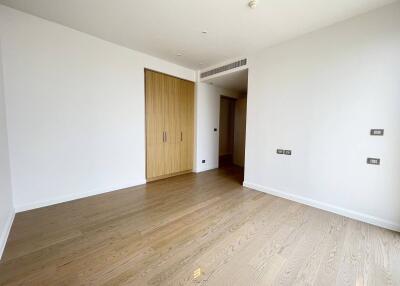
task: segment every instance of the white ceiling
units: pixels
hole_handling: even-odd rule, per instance
[[[210,83],[216,86],[236,91],[240,93],[247,93],[248,75],[248,70],[246,69],[244,70],[238,71],[230,73],[210,79],[203,81],[209,83]]]
[[[200,69],[229,59],[246,55],[272,45],[295,37],[393,2],[395,0],[259,0],[256,10],[247,7],[248,0],[0,0],[1,3],[104,39],[193,69]],[[205,29],[208,34],[202,34]]]

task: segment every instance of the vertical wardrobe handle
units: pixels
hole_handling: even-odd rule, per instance
[[[165,142],[167,142],[167,132],[165,130]]]
[[[183,141],[183,135],[181,130],[181,141]]]
[[[165,133],[164,130],[162,136],[164,137],[162,138],[164,143],[165,141]]]

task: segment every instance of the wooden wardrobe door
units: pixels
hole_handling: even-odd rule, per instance
[[[180,127],[181,131],[180,162],[180,167],[181,171],[185,171],[193,169],[193,152],[194,130],[194,83],[185,80],[181,80],[180,101]]]
[[[165,148],[165,154],[164,158],[165,162],[165,173],[170,174],[175,173],[180,171],[179,158],[180,154],[180,144],[179,115],[179,79],[169,76],[165,75],[165,79],[166,101],[164,114],[165,126],[166,137]]]
[[[179,148],[179,170],[181,171],[185,171],[186,167],[184,160],[186,153],[185,143],[186,131],[185,125],[187,106],[186,107],[185,81],[183,80],[179,80],[179,99],[178,103],[179,117],[179,143],[180,141]]]
[[[193,82],[187,82],[188,93],[187,104],[188,108],[187,119],[187,139],[186,143],[187,145],[188,155],[186,159],[186,169],[189,170],[193,170],[194,144],[194,94],[195,86]]]
[[[147,163],[146,174],[148,179],[154,178],[165,174],[165,166],[163,158],[165,153],[164,134],[164,121],[165,99],[164,76],[158,73],[146,70],[145,74],[146,92],[145,98],[146,104],[146,159]]]
[[[146,70],[146,145],[147,179],[155,179],[184,171],[191,170],[193,165],[194,105],[194,83],[156,72]]]

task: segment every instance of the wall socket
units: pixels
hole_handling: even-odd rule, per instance
[[[378,158],[367,158],[367,164],[378,165],[380,165],[380,159]]]
[[[290,150],[277,149],[276,153],[282,155],[292,155],[292,151]]]
[[[383,136],[384,134],[384,129],[371,129],[370,131],[370,135],[373,136]]]
[[[203,160],[202,159],[202,163],[205,163],[207,161]]]

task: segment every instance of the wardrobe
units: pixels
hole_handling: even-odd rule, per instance
[[[192,82],[150,70],[145,70],[145,94],[146,116],[146,175],[147,181],[151,181],[167,177],[192,171],[193,164],[194,122],[194,83]]]

